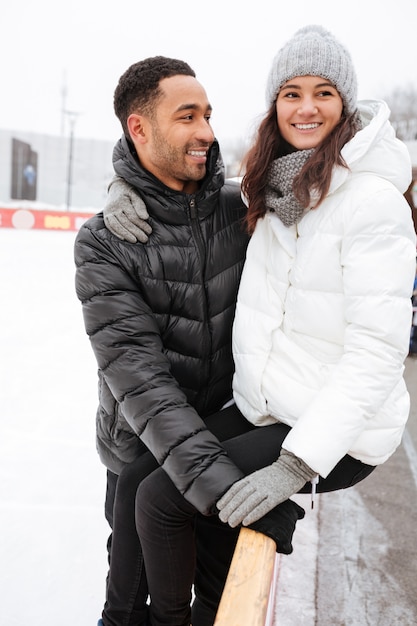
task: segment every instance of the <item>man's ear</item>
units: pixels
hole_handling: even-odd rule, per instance
[[[133,142],[146,143],[147,139],[147,121],[145,117],[137,114],[132,114],[128,117],[127,124],[131,138]]]

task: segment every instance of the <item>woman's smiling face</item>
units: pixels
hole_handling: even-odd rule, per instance
[[[343,101],[334,85],[325,78],[314,76],[303,76],[294,78],[284,83],[279,92],[276,101],[277,121],[280,132],[284,140],[298,150],[305,150],[317,147],[332,131],[340,121],[343,110]]]

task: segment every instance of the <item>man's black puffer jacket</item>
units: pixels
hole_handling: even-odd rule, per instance
[[[248,240],[242,221],[245,213],[238,184],[224,179],[223,168],[217,143],[210,149],[207,176],[195,196],[173,191],[140,167],[137,157],[125,137],[116,144],[114,155],[115,172],[135,187],[147,204],[152,232],[148,244],[132,244],[119,240],[105,228],[102,213],[85,222],[78,234],[75,242],[76,292],[82,304],[85,325],[100,369],[100,404],[97,416],[98,449],[104,463],[116,474],[139,453],[138,435],[182,493],[201,513],[209,513],[216,501],[243,474],[230,460],[217,440],[206,428],[202,418],[220,409],[231,397],[231,383],[234,368],[231,347],[231,332],[238,288]]]

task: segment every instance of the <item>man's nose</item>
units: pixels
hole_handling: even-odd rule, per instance
[[[211,144],[214,140],[214,134],[213,130],[208,121],[204,117],[204,120],[201,120],[198,126],[196,133],[196,137],[200,140]]]

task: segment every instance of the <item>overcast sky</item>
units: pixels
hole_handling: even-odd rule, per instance
[[[398,87],[417,86],[417,0],[349,0],[343,3],[332,0],[240,0],[215,0],[211,2],[167,0],[72,0],[66,3],[55,0],[15,0],[3,9],[1,20],[2,30],[0,41],[1,74],[0,129],[33,131],[55,135],[68,134],[69,118],[61,114],[63,109],[76,112],[75,136],[117,141],[122,131],[113,111],[113,92],[120,76],[129,65],[143,58],[160,54],[186,60],[196,71],[197,77],[206,89],[213,108],[212,124],[218,139],[248,137],[265,108],[265,83],[272,59],[279,48],[302,26],[313,23],[320,24],[333,32],[350,50],[357,70],[360,98],[384,97]]]

